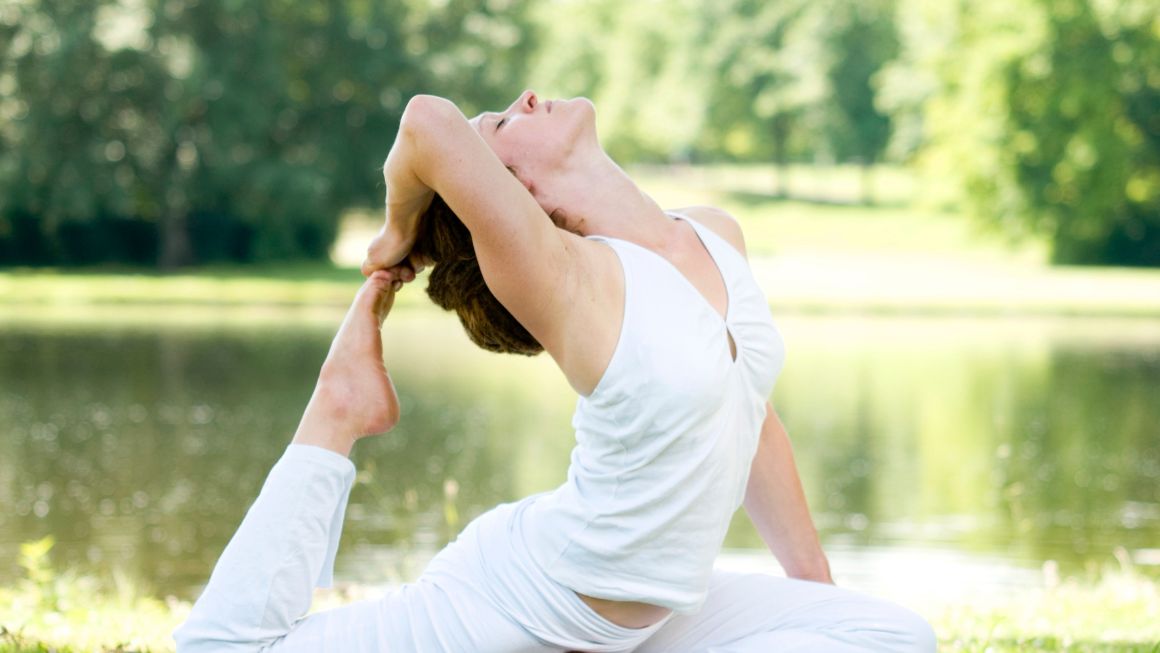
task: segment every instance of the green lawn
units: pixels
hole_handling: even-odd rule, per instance
[[[1160,588],[1154,581],[1130,571],[1110,573],[1096,582],[1066,581],[1050,589],[1024,590],[986,605],[973,600],[927,613],[939,636],[942,653],[1020,653],[1028,651],[1063,651],[1116,653],[1160,653]],[[0,591],[0,615],[0,653],[119,651],[173,651],[169,634],[188,612],[189,604],[170,599],[165,601],[139,596],[124,588],[107,593],[89,579],[55,580],[53,592],[46,593],[28,584]],[[329,607],[347,601],[359,589],[320,593],[318,604]]]
[[[818,252],[861,255],[935,254],[969,261],[1042,266],[1048,257],[1046,243],[1038,238],[1015,243],[981,228],[954,211],[930,207],[918,192],[919,180],[903,169],[883,167],[876,173],[878,202],[866,206],[859,201],[857,170],[849,168],[790,167],[789,200],[775,197],[774,172],[766,166],[720,166],[702,167],[648,167],[631,170],[635,179],[665,207],[704,204],[721,206],[741,221],[752,254],[792,256]]]
[[[1031,651],[1084,651],[1157,653],[1160,649],[1160,584],[1123,559],[1118,566],[1105,568],[1102,573],[1085,579],[1059,578],[1045,573],[1042,587],[1015,590],[1001,597],[969,598],[940,597],[936,603],[916,597],[903,601],[932,621],[944,653],[997,653]],[[171,631],[189,614],[190,603],[171,598],[157,599],[116,574],[104,579],[57,572],[51,562],[52,537],[21,545],[19,565],[24,571],[23,579],[9,587],[0,587],[0,653],[119,651],[172,651]],[[374,596],[374,590],[358,585],[317,592],[314,609],[323,609]]]

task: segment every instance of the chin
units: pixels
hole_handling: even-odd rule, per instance
[[[589,99],[585,97],[579,97],[569,100],[575,105],[579,126],[579,131],[583,132],[586,131],[595,136],[596,132],[596,109],[594,103]]]
[[[593,102],[589,98],[583,97],[572,98],[571,102],[574,102],[579,110],[589,115],[594,119],[596,112],[596,108]]]

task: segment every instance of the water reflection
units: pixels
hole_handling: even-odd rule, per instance
[[[1160,324],[1139,322],[793,318],[780,321],[789,345],[789,362],[773,399],[791,433],[822,534],[832,548],[848,551],[877,551],[922,546],[1031,562],[1055,559],[1073,571],[1094,560],[1110,560],[1112,548],[1155,549],[1160,530]],[[13,560],[20,542],[55,534],[57,565],[90,569],[120,568],[158,591],[187,594],[202,581],[295,427],[329,340],[331,327],[282,324],[276,328],[55,330],[35,327],[0,326],[0,559]],[[339,574],[373,583],[411,577],[429,555],[473,516],[497,503],[555,486],[564,478],[571,441],[569,422],[574,398],[549,361],[496,357],[472,349],[452,320],[422,310],[393,316],[387,347],[406,416],[395,434],[359,446],[355,457],[361,473],[352,497]],[[730,548],[762,547],[746,520],[737,519],[727,541]],[[0,565],[0,583],[12,580],[13,564]]]
[[[934,320],[924,324],[878,320],[867,325],[803,325],[794,371],[777,393],[809,477],[821,485],[811,493],[832,542],[949,544],[978,552],[998,552],[1033,561],[1058,559],[1074,570],[1090,560],[1108,557],[1116,545],[1142,549],[1157,544],[1160,458],[1160,338],[1155,325],[1140,325],[956,322]]]

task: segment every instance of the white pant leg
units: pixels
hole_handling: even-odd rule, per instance
[[[315,585],[328,586],[346,504],[355,474],[354,464],[341,455],[316,447],[291,444],[270,472],[260,494],[220,558],[201,597],[197,600],[187,621],[173,633],[180,653],[256,651],[288,633],[293,623],[308,611]]]
[[[361,602],[309,616],[297,623],[287,635],[268,648],[262,649],[266,653],[446,653],[543,653],[556,650],[545,646],[501,613],[484,597],[454,582],[449,588],[421,581],[403,587],[378,600]]]
[[[270,472],[261,492],[219,560],[208,585],[187,619],[174,634],[179,653],[219,652],[224,653],[366,653],[395,652],[436,653],[464,651],[522,653],[548,650],[503,614],[479,591],[478,572],[459,564],[454,575],[442,574],[405,586],[379,600],[362,602],[302,618],[309,608],[314,587],[329,584],[346,504],[356,471],[348,459],[320,448],[292,444]]]
[[[925,620],[915,613],[895,604],[829,585],[758,574],[740,574],[716,571],[713,576],[705,605],[696,614],[676,615],[638,649],[638,653],[657,653],[677,651],[684,653],[792,653],[804,652],[847,653],[933,653],[937,647],[935,635]]]

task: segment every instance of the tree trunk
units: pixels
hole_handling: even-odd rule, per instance
[[[171,206],[166,207],[160,223],[160,241],[158,267],[163,271],[172,271],[193,263],[193,254],[191,241],[188,228],[188,216],[184,206]]]
[[[788,125],[788,117],[780,115],[773,118],[772,126],[775,170],[777,179],[775,193],[776,197],[783,199],[788,198],[788,164],[787,143],[789,130]]]
[[[162,211],[160,216],[159,233],[160,242],[158,264],[159,269],[166,272],[171,272],[194,262],[192,245],[188,225],[189,203],[184,190],[188,179],[176,157],[179,149],[175,141],[168,156],[169,166],[165,179]]]
[[[875,202],[873,175],[873,163],[865,157],[860,164],[861,172],[861,188],[862,204],[866,206],[873,206]]]

